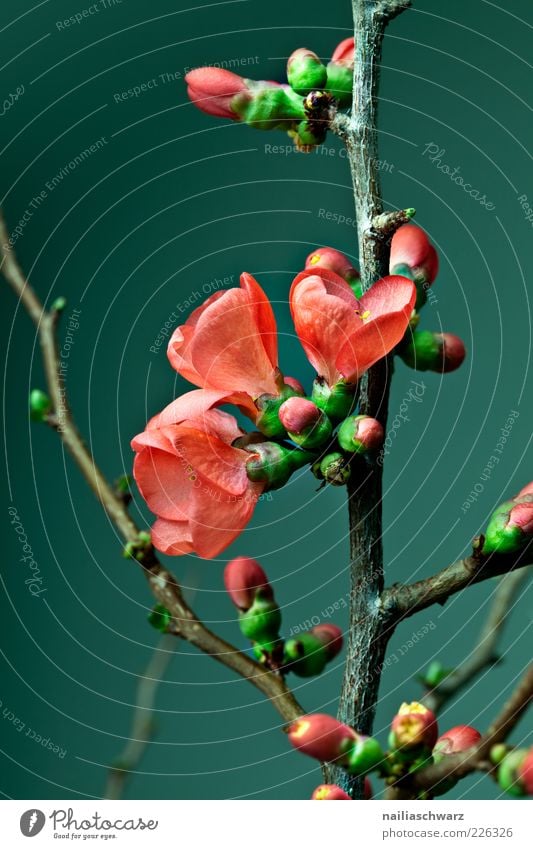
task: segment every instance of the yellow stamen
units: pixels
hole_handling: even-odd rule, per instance
[[[402,715],[411,714],[425,714],[429,711],[425,706],[415,701],[414,702],[408,703],[404,702],[400,707],[398,714]]]
[[[361,316],[362,320],[365,321],[369,319],[371,314],[369,310],[366,310]]]

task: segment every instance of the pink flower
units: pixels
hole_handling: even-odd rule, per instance
[[[178,373],[197,386],[229,392],[239,391],[248,395],[247,410],[254,420],[257,410],[251,402],[262,394],[279,395],[278,383],[280,378],[278,366],[276,321],[269,300],[255,279],[250,274],[242,273],[240,280],[240,287],[218,292],[211,296],[189,316],[185,324],[175,329],[168,346],[168,358]]]
[[[401,266],[407,265],[412,271],[416,279],[420,279],[431,285],[437,276],[439,265],[438,254],[423,230],[415,225],[411,224],[404,224],[396,232],[391,240],[390,263],[389,269],[391,274],[399,273]]]
[[[235,95],[248,90],[245,79],[225,69],[209,67],[203,67],[192,70],[186,75],[185,80],[188,86],[188,95],[190,99],[201,111],[214,116],[238,120],[240,119],[238,114],[232,110],[231,102]]]
[[[266,574],[258,562],[252,558],[241,556],[234,559],[227,564],[224,571],[224,581],[225,587],[234,604],[242,610],[248,610],[253,604],[258,591],[263,598],[273,599],[273,593]]]
[[[233,416],[214,408],[219,403],[234,403],[238,396],[221,392],[196,390],[182,396],[149,421],[144,432],[132,439],[132,447],[136,453],[133,472],[139,489],[149,508],[157,517],[152,529],[152,542],[159,551],[173,556],[195,552],[203,558],[214,558],[241,533],[251,517],[265,484],[251,482],[247,477],[246,462],[255,455],[232,446],[232,442],[243,434]]]
[[[445,755],[463,752],[477,745],[481,739],[481,735],[475,728],[465,725],[460,725],[450,729],[439,737],[433,750],[433,754]]]
[[[342,762],[357,738],[356,732],[333,717],[325,714],[310,714],[302,717],[291,724],[288,729],[289,742],[303,753],[320,761],[333,761]]]
[[[353,70],[355,57],[355,42],[353,37],[348,37],[339,43],[335,49],[331,58],[331,62],[338,64]]]
[[[391,351],[402,338],[407,328],[416,298],[416,289],[412,281],[400,276],[385,277],[378,281],[358,301],[347,282],[337,274],[325,268],[302,271],[293,282],[290,293],[291,311],[297,334],[309,360],[319,374],[332,386],[342,379],[353,383],[372,365]]]

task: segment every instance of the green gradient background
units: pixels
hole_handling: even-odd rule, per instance
[[[242,72],[258,78],[282,78],[285,56],[302,44],[326,57],[350,31],[350,3],[232,2],[179,12],[172,0],[126,0],[62,32],[54,23],[91,4],[52,0],[7,26],[32,7],[28,0],[4,0],[0,15],[4,94],[24,85],[26,94],[0,119],[2,194],[11,229],[52,176],[101,135],[108,140],[101,150],[68,175],[32,216],[16,249],[42,299],[63,295],[82,312],[70,358],[67,383],[76,416],[104,472],[112,478],[131,468],[130,437],[142,429],[146,419],[184,389],[161,351],[148,351],[169,314],[205,283],[247,270],[257,275],[278,306],[282,368],[309,381],[312,375],[292,332],[286,300],[290,281],[313,246],[329,243],[356,258],[355,230],[320,217],[320,209],[353,216],[348,168],[336,139],[327,139],[332,155],[269,154],[264,145],[286,145],[282,133],[267,134],[204,116],[188,104],[182,79],[154,88],[136,99],[116,104],[113,95],[166,72],[237,57],[259,57]],[[397,368],[390,409],[393,417],[414,378],[425,382],[423,403],[412,404],[393,444],[385,475],[385,549],[389,582],[422,578],[461,555],[493,506],[533,477],[531,458],[531,320],[526,274],[532,263],[532,230],[516,198],[524,193],[533,198],[528,144],[531,138],[531,2],[527,2],[446,2],[420,2],[391,25],[384,47],[380,125],[385,207],[412,206],[439,249],[443,266],[434,290],[438,302],[425,309],[424,327],[454,331],[465,338],[470,355],[463,369],[444,378]],[[28,388],[43,383],[33,327],[2,285],[5,443],[9,479],[4,504],[1,706],[68,752],[60,760],[1,717],[2,793],[11,798],[101,797],[108,765],[119,753],[129,732],[137,675],[143,670],[159,637],[145,622],[152,601],[140,572],[120,556],[121,542],[52,432],[27,421]],[[126,791],[129,798],[307,798],[321,778],[317,764],[290,751],[277,715],[255,690],[188,646],[179,644],[157,696],[157,735]],[[287,630],[345,597],[347,589],[346,495],[331,488],[316,494],[314,480],[306,472],[259,505],[251,525],[217,563],[186,557],[170,562],[203,619],[232,641],[240,642],[232,610],[222,591],[221,568],[229,557],[244,553],[260,557],[276,588]],[[414,676],[436,656],[450,666],[460,662],[472,645],[496,584],[486,582],[399,627],[391,644],[375,728],[383,741],[394,707],[421,694]],[[442,728],[465,721],[484,728],[531,656],[531,600],[524,591],[503,638],[503,661],[444,711]],[[315,681],[294,680],[298,699],[310,710],[335,711],[342,670],[340,662]],[[15,504],[42,573],[47,593],[33,599],[24,583],[28,573],[6,510]],[[497,206],[490,213],[435,167],[422,152],[430,141],[445,149],[443,158]],[[511,410],[520,411],[500,461],[466,515],[460,507],[479,480]],[[498,798],[498,788],[486,778],[471,777],[451,794],[473,798]],[[137,495],[131,512],[144,523],[151,519]],[[514,732],[514,743],[526,739],[530,726],[524,719]],[[418,629],[425,632],[407,652],[402,647]],[[347,626],[343,601],[333,620]]]

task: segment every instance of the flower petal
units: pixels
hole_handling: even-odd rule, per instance
[[[190,553],[194,550],[190,528],[188,521],[174,521],[158,518],[153,525],[151,531],[151,537],[154,547],[159,551],[165,554],[176,556]]]
[[[262,288],[251,274],[244,272],[240,278],[240,283],[241,287],[247,294],[254,309],[255,320],[267,355],[273,368],[277,368],[278,362],[277,333],[277,327],[274,313],[269,300]]]
[[[177,429],[174,445],[176,451],[187,466],[191,468],[222,490],[233,495],[241,495],[247,487],[249,482],[246,472],[246,461],[250,455],[245,451],[232,447],[211,434],[183,426]]]
[[[134,477],[138,487],[150,510],[158,516],[175,521],[181,521],[187,519],[194,482],[194,473],[192,469],[187,472],[186,465],[178,456],[157,448],[147,447],[142,450],[135,457],[133,469]]]
[[[211,503],[207,509],[205,499],[195,501],[192,507],[190,523],[194,549],[202,558],[213,558],[233,542],[242,531],[251,518],[258,499],[263,489],[263,484],[251,484],[241,497],[233,497],[224,492],[220,498],[216,486],[212,490]]]

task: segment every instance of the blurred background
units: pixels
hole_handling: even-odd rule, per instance
[[[351,34],[351,4],[237,0],[195,6],[170,0],[98,0],[92,6],[83,0],[4,0],[0,13],[3,107],[0,114],[2,200],[18,256],[43,302],[65,295],[69,302],[58,336],[69,352],[66,384],[79,426],[109,479],[131,471],[130,440],[158,410],[188,387],[173,371],[156,339],[172,313],[185,317],[207,294],[236,283],[243,269],[256,275],[275,304],[281,337],[281,367],[310,385],[313,375],[293,334],[287,302],[288,286],[313,247],[330,244],[358,261],[350,178],[344,152],[333,136],[311,155],[296,154],[282,132],[265,133],[203,115],[188,102],[183,77],[189,68],[219,62],[248,78],[284,80],[285,58],[298,46],[310,47],[326,60],[340,40]],[[441,254],[441,270],[421,326],[460,334],[469,349],[463,368],[445,377],[397,366],[391,401],[392,419],[416,381],[423,384],[420,403],[411,402],[387,458],[384,497],[387,582],[425,577],[463,555],[495,506],[533,478],[531,444],[531,319],[527,275],[533,259],[531,157],[531,5],[529,0],[415,1],[414,7],[391,24],[385,39],[380,104],[380,162],[385,208],[412,207]],[[140,570],[121,556],[122,543],[52,430],[28,422],[27,393],[44,382],[34,328],[4,283],[0,287],[4,373],[4,462],[6,475],[2,560],[1,793],[14,798],[92,798],[105,794],[109,765],[120,757],[129,738],[139,675],[145,670],[161,637],[146,622],[153,602]],[[321,779],[318,765],[290,750],[274,709],[253,688],[185,643],[159,647],[154,738],[123,793],[127,798],[307,798]],[[346,626],[348,579],[347,511],[344,491],[316,488],[316,480],[306,471],[261,502],[247,530],[217,561],[167,558],[201,618],[224,637],[245,648],[222,584],[223,565],[233,556],[247,553],[263,562],[283,609],[285,635],[312,617]],[[398,703],[421,696],[416,678],[434,658],[453,668],[471,651],[497,583],[485,582],[405,622],[390,641],[375,730],[383,743]],[[501,661],[442,711],[441,729],[463,722],[485,729],[531,656],[531,598],[524,584],[501,642]],[[297,697],[308,711],[336,712],[343,654],[317,680],[292,679]],[[450,794],[458,798],[499,798],[499,788],[486,777],[471,776]],[[39,571],[36,585],[12,521],[15,509]],[[136,491],[131,514],[147,528],[152,518]],[[527,717],[514,731],[513,743],[530,742]],[[498,463],[485,470],[510,417]]]

